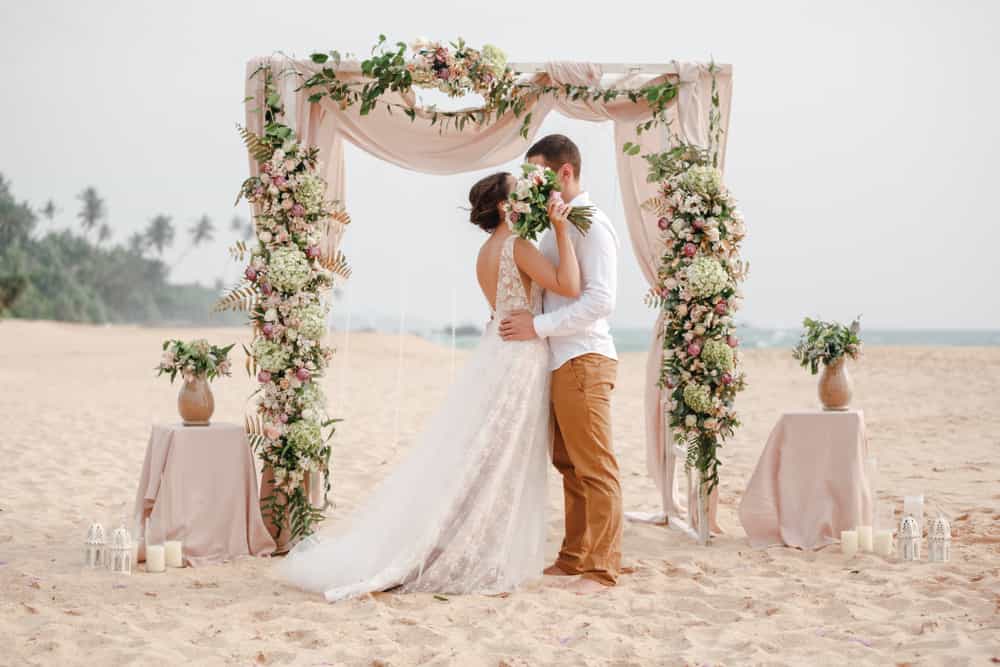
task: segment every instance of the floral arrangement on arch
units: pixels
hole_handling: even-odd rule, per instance
[[[498,48],[491,45],[484,45],[481,51],[470,47],[461,38],[449,45],[430,41],[425,38],[418,38],[409,46],[414,55],[405,66],[411,75],[412,85],[427,88],[435,88],[452,97],[459,97],[472,93],[480,94],[486,99],[493,99],[495,91],[507,89],[514,84],[514,72],[507,66],[506,55]]]
[[[268,75],[265,88],[263,136],[240,129],[248,149],[258,164],[259,174],[243,181],[237,201],[244,198],[252,205],[257,244],[252,250],[240,241],[231,251],[236,259],[247,262],[243,281],[217,304],[217,309],[247,310],[255,338],[248,349],[248,372],[258,380],[256,416],[247,418],[247,429],[257,455],[273,472],[276,488],[262,500],[264,509],[280,532],[286,524],[294,541],[310,534],[322,516],[322,508],[312,507],[303,483],[309,473],[323,472],[325,492],[330,489],[328,467],[335,421],[326,415],[326,396],[317,381],[323,375],[334,350],[323,343],[329,307],[324,298],[338,276],[346,279],[350,272],[342,253],[326,258],[320,248],[331,222],[349,223],[348,215],[325,199],[326,184],[318,173],[318,149],[300,145],[291,129],[279,121],[284,110]]]
[[[659,183],[659,194],[642,205],[657,216],[663,252],[658,270],[658,285],[646,300],[663,311],[663,357],[659,385],[669,391],[669,425],[678,443],[687,445],[687,465],[698,469],[707,494],[718,484],[718,449],[740,424],[733,405],[736,394],[745,387],[733,315],[743,301],[739,286],[749,268],[740,258],[740,244],[745,235],[745,223],[708,150],[682,145],[660,154],[645,156],[650,168],[649,181]]]

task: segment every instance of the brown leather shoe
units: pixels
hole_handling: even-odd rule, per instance
[[[576,576],[572,573],[569,573],[562,569],[559,565],[554,563],[543,570],[543,574],[547,576]]]

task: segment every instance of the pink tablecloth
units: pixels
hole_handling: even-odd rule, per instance
[[[810,411],[785,413],[772,431],[742,499],[739,512],[741,522],[753,547],[784,545],[806,549],[814,549],[839,541],[840,531],[853,529],[858,525],[871,525],[872,513],[871,488],[866,476],[865,463],[868,453],[863,414],[860,410],[841,412]]]
[[[135,503],[135,518],[138,528],[142,529],[144,517],[148,516],[151,543],[167,540],[182,540],[185,564],[197,566],[228,560],[238,556],[267,556],[274,551],[275,546],[262,520],[255,466],[243,427],[234,424],[214,423],[206,427],[187,427],[180,425],[154,425],[146,452]],[[139,559],[144,560],[141,532]]]

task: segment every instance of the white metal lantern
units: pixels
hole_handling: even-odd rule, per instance
[[[111,541],[109,552],[109,567],[113,573],[131,575],[133,555],[133,548],[131,535],[124,525],[122,525],[113,531]]]
[[[947,562],[950,560],[951,530],[950,525],[946,518],[939,515],[931,524],[928,535],[928,552],[929,560],[933,562]]]
[[[103,527],[100,523],[94,522],[88,529],[85,545],[85,551],[84,555],[85,565],[92,568],[103,567],[106,561],[106,546],[105,535]]]
[[[902,518],[899,526],[898,535],[898,554],[903,561],[916,561],[920,560],[920,553],[921,533],[919,524],[915,518],[911,515],[907,515]]]

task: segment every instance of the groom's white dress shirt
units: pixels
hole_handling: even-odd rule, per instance
[[[550,354],[550,368],[554,371],[571,359],[590,353],[595,353],[617,360],[617,354],[611,334],[608,319],[615,307],[617,280],[617,258],[618,240],[609,218],[599,209],[594,209],[590,231],[585,236],[574,226],[570,226],[571,239],[580,265],[581,279],[581,295],[576,298],[564,297],[546,289],[543,299],[543,313],[534,317],[533,324],[539,337],[548,339]],[[549,230],[542,236],[539,249],[554,264],[558,263],[559,255],[554,232]],[[588,193],[582,192],[570,202],[569,206],[592,206]]]

